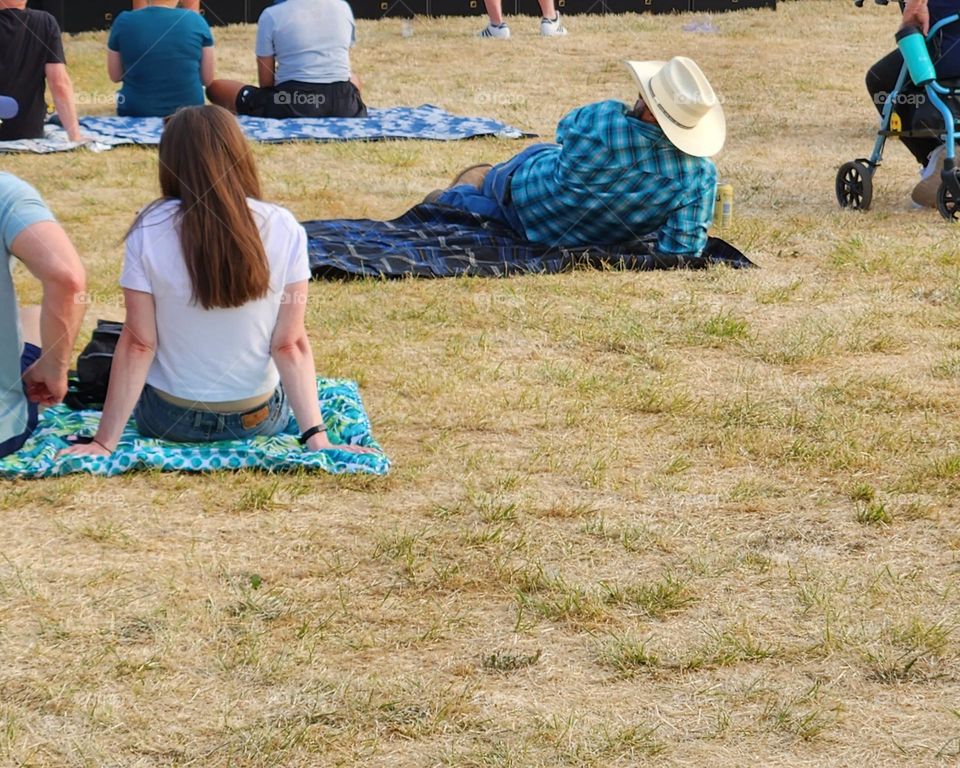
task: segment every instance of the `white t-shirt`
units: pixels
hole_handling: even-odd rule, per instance
[[[264,10],[258,22],[256,52],[257,57],[276,57],[277,69],[275,80],[277,85],[291,81],[314,83],[346,82],[350,76],[349,49],[355,41],[355,25],[352,10],[345,0],[286,0]]]
[[[191,282],[184,260],[177,223],[181,201],[165,201],[147,213],[128,238],[120,286],[154,295],[158,340],[155,359],[147,375],[147,384],[174,396],[204,402],[236,401],[272,391],[280,379],[270,354],[271,341],[279,313],[284,286],[310,279],[306,233],[288,210],[250,198],[249,205],[260,230],[270,268],[270,288],[267,296],[236,308],[207,309],[192,300]]]

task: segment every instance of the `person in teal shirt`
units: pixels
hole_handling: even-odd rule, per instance
[[[176,8],[177,0],[147,0],[147,8],[122,13],[114,20],[108,42],[108,72],[112,82],[122,82],[123,86],[117,96],[117,111],[120,116],[143,117],[166,117],[182,107],[204,104],[204,87],[214,80],[215,72],[214,42],[210,27],[202,16],[191,11]]]
[[[75,248],[35,189],[14,175],[0,172],[0,292],[0,457],[19,449],[37,426],[39,406],[53,405],[62,401],[67,391],[67,375],[73,347],[84,313],[85,272]],[[42,307],[19,308],[11,272],[14,259],[19,260],[43,286]]]

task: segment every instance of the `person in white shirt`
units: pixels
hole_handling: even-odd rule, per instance
[[[66,449],[69,454],[108,455],[115,450],[132,412],[141,435],[169,440],[203,442],[279,434],[286,429],[291,409],[302,432],[301,441],[310,451],[336,448],[361,453],[368,449],[331,443],[325,432],[316,394],[315,367],[304,319],[310,273],[305,232],[288,210],[262,201],[259,181],[252,153],[234,117],[220,107],[208,106],[179,109],[164,129],[159,151],[161,198],[142,211],[129,230],[121,279],[126,307],[125,326],[116,348],[102,419],[91,442]]]
[[[359,79],[351,72],[349,49],[355,44],[355,25],[352,10],[345,0],[286,0],[264,10],[258,22],[256,46],[259,87],[232,80],[216,80],[208,85],[207,94],[210,101],[238,114],[279,119],[305,117],[366,117],[367,111],[360,93]]]

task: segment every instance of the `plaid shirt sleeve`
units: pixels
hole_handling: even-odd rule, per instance
[[[623,116],[625,112],[625,105],[618,101],[609,100],[586,105],[570,111],[558,122],[556,140],[560,144],[571,144],[582,138],[587,138],[595,141],[597,137],[606,137],[613,140],[609,146],[621,149],[631,138],[623,133]]]
[[[576,125],[579,114],[589,107],[581,107],[572,110],[562,117],[557,126],[556,135],[556,143],[563,144],[570,135],[576,135]]]
[[[703,166],[703,170],[699,175],[699,181],[689,199],[672,213],[658,232],[657,249],[661,254],[699,256],[707,242],[707,230],[712,220],[716,196],[717,174],[715,165],[710,162]]]

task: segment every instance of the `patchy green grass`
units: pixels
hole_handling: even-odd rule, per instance
[[[730,137],[716,164],[736,193],[734,221],[721,235],[750,254],[761,269],[670,273],[579,272],[495,280],[363,281],[312,284],[307,320],[319,372],[358,379],[375,431],[395,462],[388,479],[251,473],[67,478],[4,484],[0,507],[0,765],[33,766],[280,766],[612,768],[639,766],[951,765],[960,753],[957,707],[960,521],[960,327],[960,239],[934,212],[911,210],[908,195],[917,171],[904,149],[891,145],[876,176],[873,210],[862,215],[838,210],[832,194],[835,168],[868,152],[877,115],[863,94],[862,71],[891,48],[897,14],[868,2],[859,12],[842,0],[783,0],[777,10],[707,16],[570,16],[564,40],[540,40],[534,17],[514,19],[508,44],[474,39],[481,18],[415,19],[413,37],[402,37],[400,19],[359,23],[354,59],[371,106],[432,103],[462,114],[492,114],[548,139],[567,109],[600,98],[634,99],[636,90],[619,59],[688,54],[700,61],[724,99]],[[505,160],[527,143],[484,138],[476,141],[256,146],[266,196],[301,218],[394,217],[470,163]],[[129,147],[101,155],[3,156],[3,166],[38,186],[77,243],[90,274],[89,330],[97,317],[120,317],[121,233],[156,192],[156,150]],[[67,54],[86,112],[107,113],[113,89],[104,68],[105,34],[70,38]],[[253,28],[217,30],[221,76],[253,76]],[[18,268],[15,279],[24,301],[38,301],[37,285]],[[709,20],[716,33],[684,29]]]

